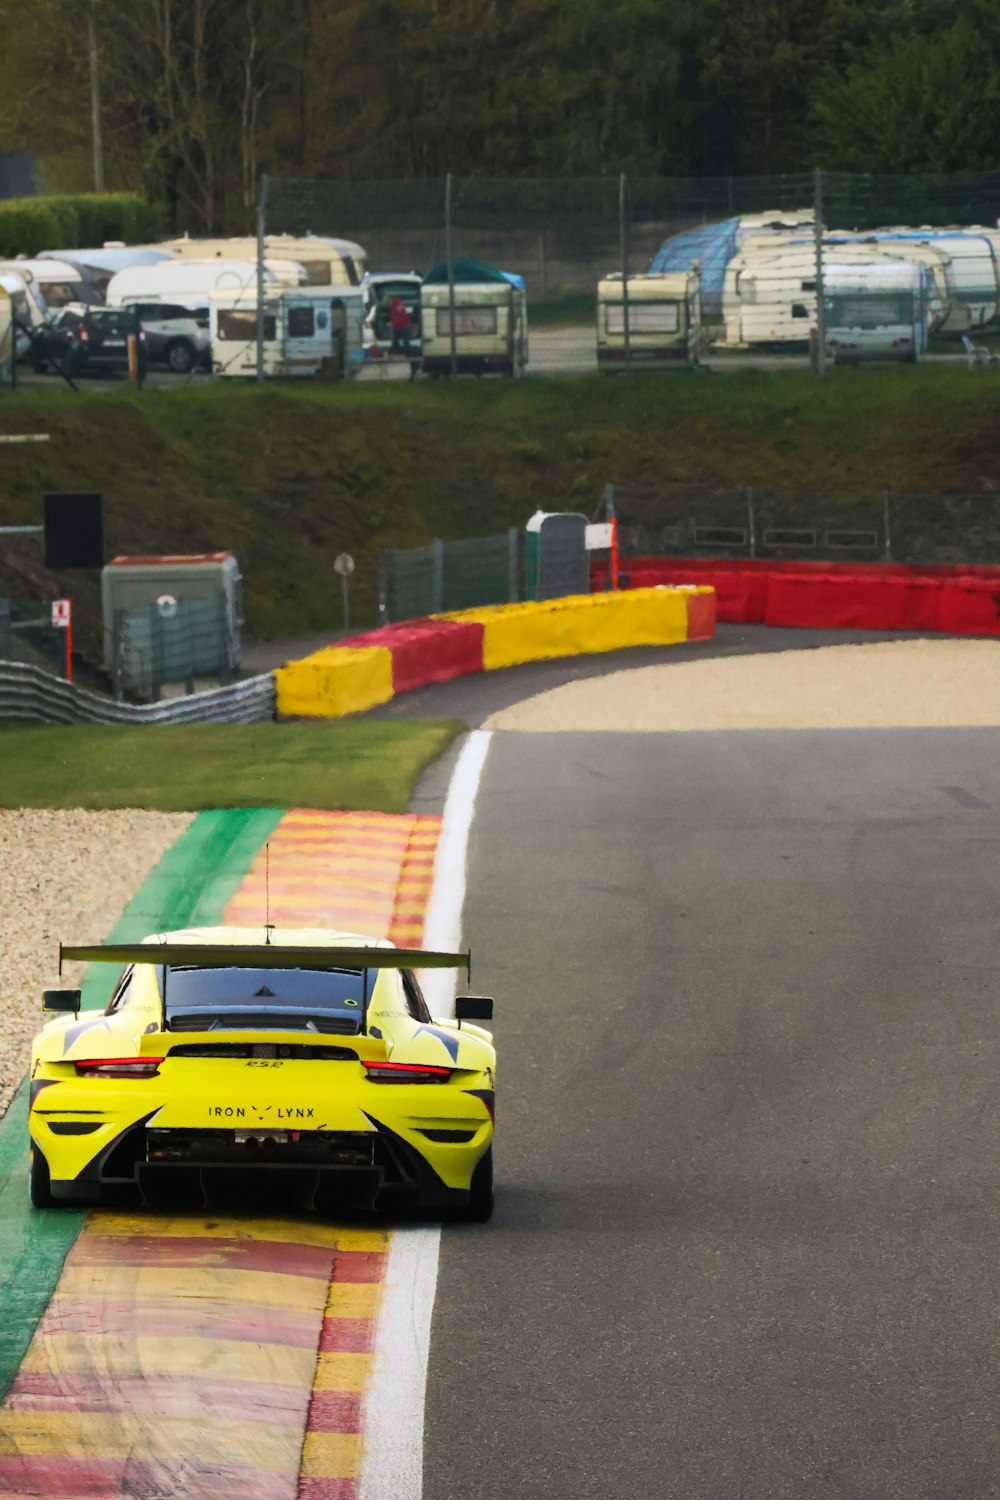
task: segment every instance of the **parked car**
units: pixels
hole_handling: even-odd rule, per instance
[[[85,371],[109,370],[128,371],[128,338],[133,335],[137,338],[138,376],[140,380],[145,377],[147,361],[146,336],[134,308],[98,307],[75,303],[54,311],[49,323],[36,334],[31,353],[33,367],[40,373],[50,367],[62,369],[70,378]]]
[[[146,337],[146,358],[151,365],[163,365],[175,373],[184,374],[200,366],[210,367],[211,343],[209,307],[205,306],[193,308],[175,304],[154,302],[146,303],[132,303]]]

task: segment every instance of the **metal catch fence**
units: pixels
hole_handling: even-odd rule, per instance
[[[384,624],[447,611],[517,601],[521,596],[521,531],[516,528],[485,538],[448,541],[437,539],[427,546],[411,549],[386,549],[379,554],[378,624]]]
[[[63,674],[65,667],[65,631],[52,626],[50,606],[46,603],[34,602],[18,602],[0,597],[0,661],[18,661],[40,666],[51,672]]]
[[[603,502],[606,513],[617,518],[619,546],[626,571],[628,556],[738,557],[849,562],[875,561],[926,564],[1000,564],[1000,494],[929,494],[880,491],[863,495],[780,492],[749,486],[716,487],[685,483],[643,488],[607,485]]]

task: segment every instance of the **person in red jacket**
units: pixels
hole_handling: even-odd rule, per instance
[[[391,331],[391,345],[390,354],[401,353],[406,357],[410,357],[410,336],[411,326],[410,315],[402,296],[396,295],[389,300],[389,319]]]

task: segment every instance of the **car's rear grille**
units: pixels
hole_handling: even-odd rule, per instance
[[[166,1056],[171,1059],[181,1057],[194,1058],[329,1061],[358,1061],[358,1055],[353,1049],[319,1044],[273,1043],[248,1043],[206,1042],[182,1044],[171,1047]]]
[[[283,1016],[272,1013],[218,1014],[210,1012],[189,1012],[169,1016],[168,1029],[175,1032],[204,1032],[214,1030],[280,1030],[307,1031],[339,1035],[359,1035],[361,1023],[350,1018],[294,1013]]]
[[[298,1131],[257,1125],[241,1129],[208,1129],[196,1130],[151,1128],[147,1130],[146,1160],[150,1162],[206,1164],[210,1163],[247,1165],[256,1162],[294,1165],[371,1166],[375,1163],[376,1135],[371,1132]]]

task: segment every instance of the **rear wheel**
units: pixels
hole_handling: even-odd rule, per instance
[[[189,373],[193,368],[196,361],[196,351],[190,343],[184,340],[179,340],[170,344],[166,352],[166,362],[169,369],[173,372],[179,374]]]
[[[478,1223],[488,1222],[492,1216],[494,1207],[493,1158],[491,1146],[476,1166],[471,1183],[468,1203],[459,1212],[458,1216],[463,1222]]]
[[[35,1208],[46,1208],[53,1206],[53,1199],[51,1191],[49,1166],[44,1156],[35,1144],[31,1143],[29,1153],[29,1164],[28,1181],[30,1201]]]

